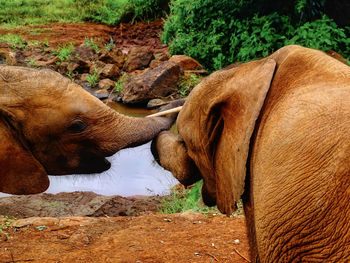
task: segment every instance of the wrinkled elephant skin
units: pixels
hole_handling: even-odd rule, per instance
[[[98,173],[108,169],[111,165],[105,158],[124,148],[140,145],[150,140],[163,130],[169,129],[177,116],[146,118],[132,118],[119,114],[67,78],[51,70],[37,70],[28,68],[5,66],[0,66],[0,191],[13,194],[31,194],[45,191],[49,185],[49,180],[47,174],[56,175],[62,175],[76,173]],[[175,107],[180,103],[173,102]]]
[[[167,131],[163,132],[153,141],[152,150],[160,163],[184,183],[192,183],[200,178],[204,180],[202,192],[203,200],[210,205],[217,204],[222,213],[231,214],[235,209],[235,204],[242,196],[248,224],[253,262],[350,262],[350,85],[350,67],[319,51],[298,46],[286,46],[266,58],[216,72],[205,79],[192,91],[179,115],[177,122],[179,134],[175,135]]]

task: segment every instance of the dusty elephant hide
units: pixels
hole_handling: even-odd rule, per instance
[[[247,216],[253,262],[350,262],[350,218],[349,207],[350,193],[348,189],[350,184],[350,67],[320,51],[296,46],[286,46],[266,58],[216,72],[205,79],[191,93],[178,117],[177,123],[179,134],[175,135],[169,132],[162,132],[153,143],[153,152],[162,166],[171,171],[183,183],[192,183],[200,178],[205,181],[202,190],[203,200],[210,205],[217,204],[221,212],[231,214],[235,207],[235,202],[243,195],[245,212]]]

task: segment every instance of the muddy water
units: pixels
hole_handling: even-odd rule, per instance
[[[111,169],[100,174],[88,175],[50,176],[50,186],[46,193],[70,192],[77,191],[92,191],[99,194],[108,195],[120,195],[124,196],[165,194],[169,192],[170,187],[178,183],[176,179],[169,172],[165,170],[153,161],[153,157],[150,151],[150,143],[138,147],[122,150],[107,159],[112,163]],[[144,109],[130,108],[122,104],[114,103],[108,104],[120,113],[132,116],[140,117],[153,113]]]

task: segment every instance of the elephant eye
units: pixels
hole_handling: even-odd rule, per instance
[[[75,120],[68,128],[69,131],[72,132],[76,133],[77,132],[81,132],[85,130],[87,126],[88,125],[81,120]]]

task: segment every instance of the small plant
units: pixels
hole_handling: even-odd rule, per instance
[[[94,68],[94,72],[93,74],[89,74],[86,78],[88,82],[90,87],[96,87],[97,84],[99,80],[99,77],[97,68]]]
[[[86,36],[84,46],[86,47],[90,47],[96,52],[94,53],[98,53],[99,49],[99,45],[97,45],[101,43],[101,41],[100,39],[98,39],[97,42],[92,38],[90,39],[87,37]]]
[[[35,68],[39,68],[39,67],[34,59],[30,59],[28,62],[31,67]]]
[[[3,222],[0,225],[0,237],[2,237],[6,240],[10,238],[8,231],[10,227],[12,221],[17,219],[14,217],[13,216],[11,220],[8,216],[6,216],[3,218]]]
[[[213,212],[218,213],[217,207],[208,207],[204,205],[200,204],[201,196],[201,189],[203,182],[202,180],[195,184],[191,189],[180,189],[171,190],[170,195],[162,201],[160,207],[158,208],[158,212],[168,214],[182,212],[189,210],[193,210],[198,212],[205,213]]]
[[[8,34],[0,36],[0,41],[9,44],[13,49],[18,48],[25,48],[26,44],[25,40],[20,36],[15,34]]]
[[[109,43],[108,43],[104,45],[104,49],[108,50],[109,51],[116,47],[114,42],[111,36]]]
[[[69,60],[70,57],[73,51],[74,47],[72,43],[69,43],[71,44],[60,46],[57,50],[53,50],[52,53],[55,55],[57,55],[61,62]]]
[[[123,75],[119,78],[117,82],[115,82],[115,91],[118,93],[120,93],[125,83],[129,78],[130,77],[126,74]]]
[[[75,78],[78,74],[78,72],[74,72],[70,70],[68,70],[68,72],[66,74],[69,79],[74,82]]]
[[[186,97],[189,93],[201,80],[201,78],[194,74],[192,74],[188,76],[183,76],[178,84],[180,91],[179,92],[182,97]]]

